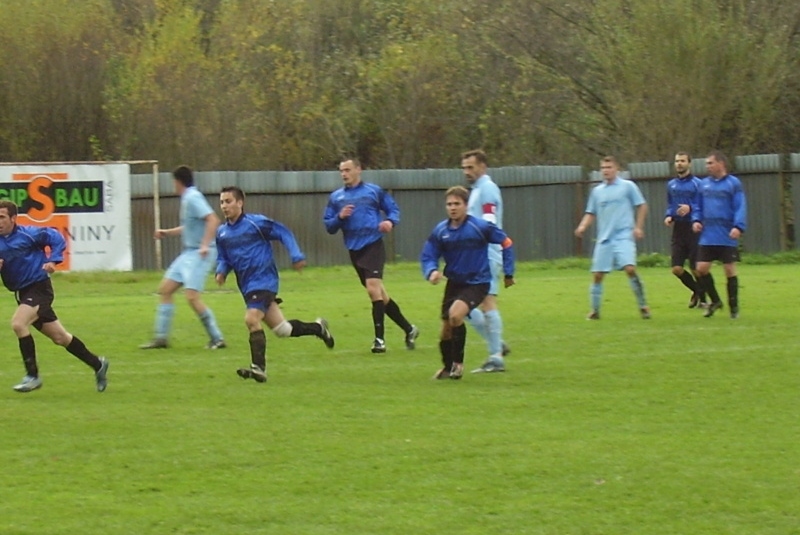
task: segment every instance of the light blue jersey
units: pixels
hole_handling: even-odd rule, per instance
[[[634,182],[617,176],[614,181],[610,183],[604,182],[594,187],[590,194],[585,212],[596,216],[597,234],[597,243],[603,243],[618,239],[634,239],[633,232],[635,227],[636,207],[645,204],[645,200],[639,188]]]
[[[503,202],[501,193],[499,188],[492,180],[490,176],[485,174],[473,183],[468,203],[468,214],[479,219],[483,219],[495,224],[499,228],[503,229]],[[496,244],[489,245],[489,257],[491,261],[502,263],[502,259],[501,246]]]
[[[196,187],[192,186],[185,189],[181,197],[180,214],[180,224],[182,227],[182,242],[184,249],[196,249],[200,247],[206,228],[206,217],[214,211],[203,194]],[[215,247],[215,243],[212,239],[208,247]]]

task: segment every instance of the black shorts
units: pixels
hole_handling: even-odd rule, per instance
[[[371,278],[382,279],[386,256],[385,248],[382,238],[358,250],[354,250],[349,251],[351,262],[357,273],[362,286],[366,286],[366,280]]]
[[[737,247],[733,246],[699,246],[697,262],[711,262],[717,260],[724,264],[731,264],[739,261],[739,252]]]
[[[489,293],[490,283],[478,284],[470,284],[453,282],[448,280],[446,284],[441,311],[441,318],[446,321],[449,317],[449,310],[453,303],[458,300],[465,302],[468,306],[470,311],[479,305]]]
[[[697,258],[699,233],[695,233],[692,229],[692,223],[682,221],[673,223],[673,229],[671,241],[671,266],[683,266],[688,259],[690,269],[695,269]]]
[[[244,300],[248,309],[258,309],[265,313],[266,313],[273,302],[279,305],[282,301],[282,299],[278,298],[275,293],[267,290],[256,290],[243,295]]]
[[[39,318],[32,324],[37,330],[41,330],[43,324],[57,321],[57,317],[55,312],[52,307],[54,299],[54,292],[51,279],[48,279],[34,283],[15,292],[15,297],[18,305],[27,305],[33,307],[39,306],[37,314]]]

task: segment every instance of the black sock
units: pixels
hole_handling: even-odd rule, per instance
[[[732,311],[738,308],[738,276],[734,276],[727,279],[727,286],[728,298],[729,306]]]
[[[97,355],[96,355],[89,351],[85,345],[77,336],[73,336],[72,341],[66,346],[66,350],[73,355],[89,366],[93,368],[94,371],[98,371],[101,368],[102,364]]]
[[[453,344],[453,362],[463,364],[464,360],[464,352],[467,332],[466,327],[463,323],[461,326],[452,328]]]
[[[260,331],[251,332],[249,338],[249,342],[251,354],[251,362],[256,365],[262,370],[266,370],[266,336],[264,330],[258,330]]]
[[[453,339],[447,340],[440,340],[439,345],[442,358],[442,362],[445,370],[449,371],[452,366],[453,362],[451,352],[452,354]]]
[[[384,340],[384,327],[385,305],[383,301],[372,301],[372,312],[374,327],[375,337]]]
[[[695,277],[696,295],[698,296],[699,302],[706,302],[706,293],[699,281],[699,278]]]
[[[709,273],[699,278],[699,280],[701,283],[701,289],[702,287],[711,300],[712,303],[719,303],[720,299],[719,295],[715,287],[714,281],[711,273]]]
[[[288,321],[292,326],[292,331],[289,337],[296,337],[313,335],[316,336],[322,336],[322,330],[320,324],[316,323],[307,323],[296,319],[288,320]]]
[[[19,346],[26,372],[27,375],[33,377],[38,377],[38,368],[36,360],[35,343],[33,338],[30,334],[26,336],[18,339]]]
[[[392,298],[385,306],[385,312],[405,333],[409,333],[412,329],[411,325],[403,315],[398,304]]]
[[[694,293],[697,294],[697,286],[695,280],[689,272],[685,271],[680,275],[678,276],[679,280],[689,289]]]

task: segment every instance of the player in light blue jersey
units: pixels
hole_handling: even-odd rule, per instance
[[[192,170],[186,166],[180,166],[173,171],[175,190],[181,196],[180,211],[180,226],[167,229],[156,229],[154,236],[157,240],[167,236],[181,236],[183,247],[181,254],[173,261],[167,270],[158,288],[160,301],[157,309],[154,328],[155,334],[151,341],[140,346],[141,349],[158,349],[168,347],[168,339],[174,314],[174,294],[181,286],[185,286],[185,296],[190,306],[199,317],[209,337],[206,347],[210,349],[226,348],[222,334],[211,309],[204,304],[201,298],[207,276],[216,263],[217,253],[214,237],[219,223],[219,219],[202,193],[195,187]]]
[[[419,330],[406,319],[396,301],[390,297],[383,283],[383,272],[386,259],[383,235],[390,233],[400,220],[400,210],[391,195],[376,184],[365,182],[361,179],[362,168],[359,160],[355,158],[346,158],[339,163],[339,170],[344,186],[331,193],[323,217],[324,226],[329,234],[335,234],[341,230],[353,266],[371,302],[374,336],[371,353],[386,353],[384,320],[386,315],[405,332],[404,342],[407,349],[414,349]]]
[[[697,209],[692,216],[694,231],[700,233],[697,268],[699,276],[698,281],[711,300],[704,317],[709,317],[724,306],[715,287],[710,270],[713,261],[718,260],[722,262],[727,281],[728,301],[731,319],[736,319],[739,315],[738,282],[736,263],[739,259],[738,248],[738,241],[746,229],[747,209],[745,196],[741,182],[736,176],[729,174],[729,164],[726,156],[721,151],[713,151],[706,157],[706,165],[709,176],[702,180],[700,188],[700,201]]]
[[[249,343],[251,355],[251,367],[238,369],[237,373],[240,377],[262,383],[267,381],[266,352],[267,341],[262,323],[267,325],[278,337],[318,336],[330,350],[334,347],[334,339],[329,330],[326,319],[318,318],[313,322],[304,322],[296,319],[286,320],[279,306],[281,300],[277,298],[279,278],[271,241],[280,241],[288,251],[293,269],[300,271],[306,266],[305,257],[292,233],[286,226],[263,215],[244,213],[245,195],[239,187],[231,186],[222,189],[220,195],[220,207],[227,221],[217,229],[216,241],[219,253],[215,279],[219,285],[223,285],[229,273],[233,271],[246,305],[245,322],[249,332]]]
[[[503,325],[497,301],[502,276],[502,259],[501,246],[497,244],[489,244],[488,257],[492,275],[489,292],[481,304],[469,313],[467,320],[486,342],[489,350],[489,357],[480,368],[474,369],[473,373],[505,372],[504,356],[511,352],[503,340]],[[488,159],[484,151],[479,149],[465,152],[461,156],[461,167],[467,181],[471,186],[468,208],[468,214],[476,218],[483,219],[503,229],[503,201],[500,189],[487,173]]]
[[[441,308],[442,324],[440,338],[440,352],[444,366],[434,374],[434,379],[460,379],[463,375],[464,352],[466,337],[465,317],[486,298],[493,276],[489,264],[487,250],[489,244],[501,245],[505,287],[513,286],[514,264],[513,243],[505,233],[495,225],[467,214],[468,192],[463,186],[454,186],[446,191],[446,206],[448,218],[436,225],[423,247],[420,258],[423,275],[431,284],[438,284],[444,275],[447,281]],[[443,257],[445,264],[443,275],[439,270],[439,262]]]
[[[641,239],[644,235],[643,228],[648,206],[637,185],[633,182],[619,176],[619,164],[614,156],[605,156],[600,163],[603,182],[593,188],[590,194],[585,213],[575,231],[577,237],[582,238],[587,228],[596,220],[597,226],[597,234],[592,261],[593,282],[590,288],[590,296],[591,310],[586,319],[599,320],[604,276],[613,269],[623,269],[628,276],[631,287],[636,297],[642,319],[649,319],[651,314],[645,298],[643,285],[636,271],[636,239]]]

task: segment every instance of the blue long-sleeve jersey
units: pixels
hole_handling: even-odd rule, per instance
[[[62,262],[66,244],[64,237],[55,229],[48,227],[27,226],[15,225],[10,234],[6,236],[0,237],[0,257],[3,261],[0,276],[6,288],[12,291],[17,291],[33,284],[47,279],[50,275],[41,267],[49,261],[57,264]],[[45,250],[45,246],[50,248],[49,257]]]
[[[490,283],[492,279],[488,258],[488,247],[490,243],[502,245],[503,267],[505,276],[514,276],[514,254],[512,242],[503,230],[484,220],[468,215],[465,221],[458,227],[451,227],[449,218],[436,225],[423,247],[420,258],[423,276],[427,280],[432,272],[439,269],[439,259],[444,258],[445,266],[443,275],[452,281],[469,284],[477,284]]]
[[[226,222],[217,229],[216,238],[218,253],[216,273],[227,275],[232,269],[236,275],[238,287],[243,294],[261,290],[267,290],[277,294],[279,287],[279,277],[277,267],[275,263],[271,241],[279,240],[287,250],[292,263],[306,259],[293,234],[286,226],[263,215],[246,213],[233,222]]]
[[[692,222],[702,222],[703,227],[698,243],[703,246],[725,246],[734,247],[738,245],[737,241],[728,235],[733,228],[738,228],[741,232],[745,232],[747,214],[746,199],[740,180],[735,176],[729,174],[719,179],[715,179],[710,176],[701,180],[699,201],[697,210],[692,212]]]
[[[668,182],[667,189],[667,205],[665,217],[671,217],[674,222],[682,222],[691,223],[692,215],[698,206],[701,180],[692,174],[685,177],[677,177],[673,178]],[[677,214],[678,207],[682,204],[690,205],[690,212],[683,216]]]
[[[327,233],[334,234],[341,229],[343,234],[344,242],[348,250],[354,251],[359,250],[381,239],[383,235],[378,229],[379,224],[385,219],[391,221],[395,227],[400,223],[400,210],[391,195],[376,184],[361,181],[353,187],[343,187],[331,193],[323,218]],[[352,216],[341,220],[338,215],[342,208],[348,205],[354,205]]]

